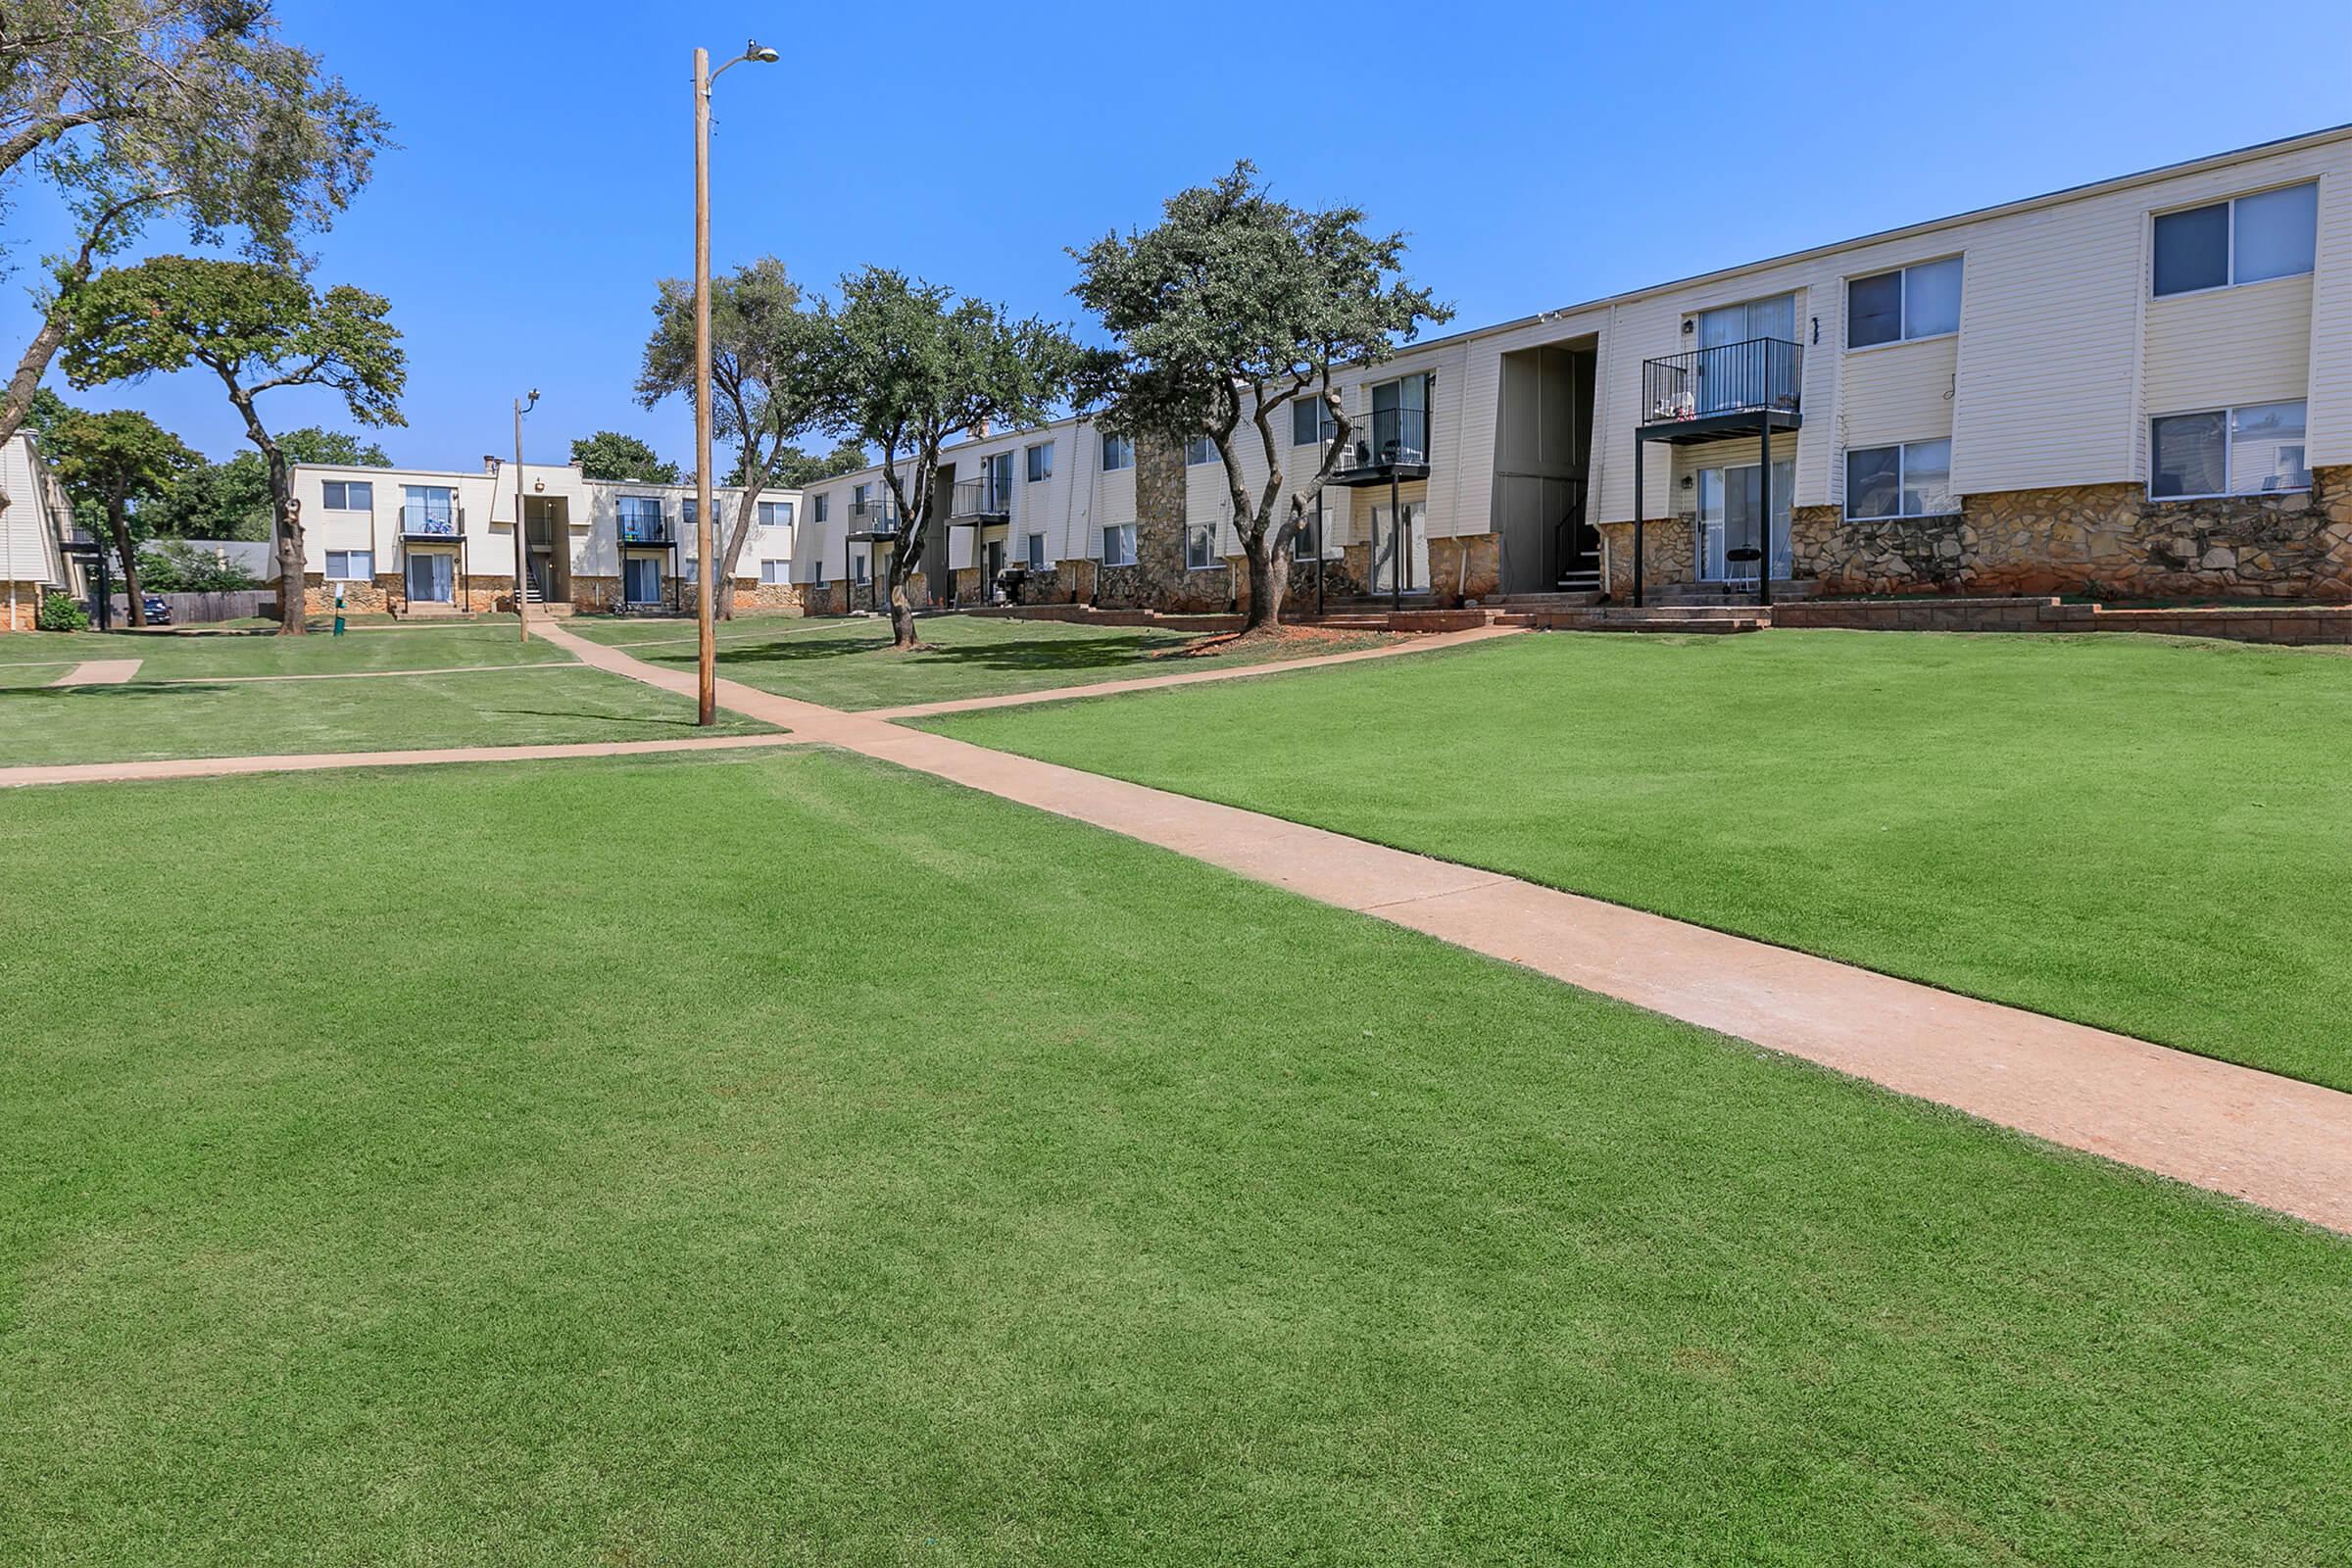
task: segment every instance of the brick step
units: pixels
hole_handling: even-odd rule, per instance
[[[1690,607],[1643,610],[1615,606],[1535,612],[1527,617],[1532,623],[1551,630],[1707,633],[1742,633],[1762,630],[1772,624],[1771,612],[1750,608],[1701,610]]]
[[[1520,593],[1486,597],[1477,601],[1478,608],[1512,612],[1552,610],[1592,607],[1600,603],[1603,596],[1595,590]]]
[[[1751,585],[1728,589],[1723,584],[1687,581],[1647,587],[1645,594],[1648,608],[1676,605],[1702,605],[1752,608],[1757,594]],[[1792,601],[1810,598],[1821,590],[1817,579],[1775,579],[1771,586],[1775,602]]]

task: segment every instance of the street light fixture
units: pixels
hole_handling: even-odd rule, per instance
[[[710,93],[715,78],[741,62],[776,63],[779,51],[751,40],[741,55],[710,71],[709,50],[698,47],[694,52],[695,99],[695,306],[697,501],[696,534],[698,647],[698,725],[710,727],[715,721],[714,578],[711,467],[711,372],[709,186]]]
[[[518,624],[518,639],[527,643],[527,544],[523,514],[524,509],[521,429],[523,416],[532,410],[542,394],[535,388],[514,404],[514,470],[515,503],[514,519],[514,595]]]

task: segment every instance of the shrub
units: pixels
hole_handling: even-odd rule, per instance
[[[44,631],[82,631],[89,627],[90,617],[86,608],[74,597],[60,591],[51,591],[44,596],[38,608],[36,619],[37,628]]]
[[[240,564],[221,560],[218,555],[183,540],[171,540],[150,547],[139,554],[139,567],[144,591],[158,593],[213,593],[235,592],[259,587],[259,580]]]

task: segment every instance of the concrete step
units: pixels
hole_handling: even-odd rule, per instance
[[[1564,591],[1520,593],[1487,597],[1477,601],[1478,608],[1515,612],[1583,608],[1598,605],[1602,596],[1595,591]]]
[[[1719,583],[1680,582],[1647,587],[1645,597],[1649,606],[1695,605],[1752,607],[1757,597],[1753,585],[1727,586]],[[1819,592],[1819,582],[1814,579],[1775,579],[1771,586],[1775,602],[1793,601],[1811,597]]]
[[[1535,624],[1550,629],[1582,631],[1700,633],[1741,633],[1761,630],[1771,625],[1770,612],[1752,608],[1661,607],[1640,610],[1622,606],[1605,606],[1531,612],[1527,618]]]

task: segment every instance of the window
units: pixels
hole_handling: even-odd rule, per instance
[[[663,538],[663,522],[661,499],[657,497],[624,495],[616,498],[616,510],[620,538],[624,541],[655,541]],[[690,524],[695,520],[694,502],[687,502],[687,520]]]
[[[762,501],[758,503],[758,521],[762,528],[789,528],[793,522],[793,504],[789,502],[774,502]]]
[[[791,580],[789,560],[762,560],[760,564],[760,580],[762,584],[771,585],[789,584]]]
[[[1134,524],[1106,527],[1102,531],[1102,564],[1110,566],[1128,566],[1136,564],[1136,528]]]
[[[1026,475],[1028,482],[1038,482],[1051,478],[1054,470],[1054,444],[1051,442],[1028,446],[1025,450]]]
[[[1026,535],[1026,564],[1032,571],[1043,572],[1047,566],[1047,539],[1045,534],[1034,532]]]
[[[1943,514],[1956,510],[1950,491],[1950,441],[1943,439],[1849,451],[1846,455],[1845,517],[1858,520]]]
[[[1294,540],[1293,556],[1296,561],[1315,560],[1321,556],[1327,531],[1327,494],[1319,490],[1310,508],[1302,517]]]
[[[682,523],[687,530],[695,529],[699,516],[699,500],[695,498],[687,498],[682,501]]]
[[[2180,499],[2224,495],[2249,495],[2309,489],[2312,479],[2306,462],[2306,404],[2299,400],[2161,416],[2151,419],[2151,466],[2149,493],[2152,499]]]
[[[1959,329],[1963,263],[1955,257],[1847,281],[1847,347],[1851,349],[1953,333]]]
[[[2153,293],[2160,296],[2312,272],[2314,269],[2317,223],[2316,181],[2158,216],[2154,220]]]
[[[1214,523],[1201,525],[1189,525],[1186,532],[1186,562],[1188,569],[1197,570],[1212,568],[1224,564],[1217,556],[1218,526]]]
[[[813,520],[818,523],[825,523],[829,518],[829,495],[821,493],[813,498]]]
[[[867,580],[868,572],[866,553],[861,551],[852,553],[852,581],[862,583]]]
[[[404,486],[403,530],[410,534],[447,535],[454,536],[457,532],[454,491],[448,487],[432,486]]]
[[[1329,407],[1318,397],[1309,397],[1294,403],[1292,407],[1292,441],[1295,446],[1318,445],[1329,440],[1334,433],[1335,427]]]
[[[370,511],[372,507],[372,485],[370,481],[324,481],[323,486],[322,508],[331,511]]]
[[[1188,466],[1201,466],[1218,462],[1218,456],[1213,438],[1205,435],[1189,437],[1185,445],[1185,461]]]
[[[1102,464],[1103,471],[1117,471],[1132,467],[1134,461],[1134,450],[1131,438],[1117,435],[1103,435],[1102,448]]]
[[[860,483],[852,488],[852,509],[854,514],[862,513],[867,508],[871,489],[870,483]]]
[[[326,575],[330,580],[349,581],[371,581],[373,574],[372,551],[335,551],[331,550],[326,553]]]

